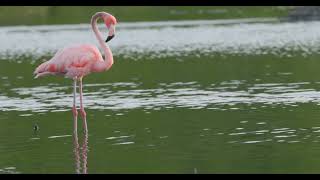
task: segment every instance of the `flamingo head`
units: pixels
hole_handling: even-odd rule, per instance
[[[103,13],[102,17],[105,23],[105,24],[109,31],[108,36],[106,40],[106,42],[110,41],[115,35],[115,27],[117,23],[117,22],[116,18],[112,15],[107,13]]]

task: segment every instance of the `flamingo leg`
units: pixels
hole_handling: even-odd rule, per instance
[[[88,132],[87,125],[86,117],[86,113],[84,109],[83,102],[83,92],[82,90],[83,86],[82,82],[82,78],[83,77],[79,78],[80,84],[79,88],[80,90],[80,113],[82,117],[83,121],[83,125],[85,133],[86,132]]]
[[[74,121],[74,133],[78,134],[77,133],[77,118],[78,114],[76,106],[76,85],[77,81],[75,77],[73,84],[74,88],[73,86],[74,90],[73,88],[73,105],[72,109]]]

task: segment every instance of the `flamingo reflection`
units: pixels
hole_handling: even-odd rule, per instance
[[[78,134],[76,129],[75,128],[73,135],[74,151],[75,161],[75,165],[76,173],[79,174],[87,174],[87,169],[88,169],[87,165],[87,161],[88,143],[88,133],[87,129],[84,130],[84,134],[82,146],[80,149],[80,147],[78,139]],[[82,161],[82,168],[81,166],[81,159]],[[81,171],[82,169],[82,173]]]

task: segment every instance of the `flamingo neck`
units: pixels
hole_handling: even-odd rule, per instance
[[[107,46],[103,39],[101,34],[97,26],[97,21],[100,16],[101,19],[102,15],[101,13],[98,13],[94,15],[91,20],[91,25],[94,32],[99,43],[101,47],[104,52],[105,56],[105,58],[104,62],[96,66],[95,69],[98,71],[102,71],[107,70],[112,66],[113,62],[113,56],[111,51],[109,47],[110,46]]]

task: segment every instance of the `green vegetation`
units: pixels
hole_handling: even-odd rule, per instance
[[[280,17],[285,16],[292,7],[288,6],[248,6],[250,7],[242,6],[198,6],[194,7],[190,6],[110,6],[112,7],[104,6],[91,6],[87,7],[79,6],[23,6],[19,7],[15,6],[0,6],[0,23],[2,26],[13,25],[27,25],[60,24],[67,24],[88,23],[91,16],[98,11],[106,11],[111,13],[116,16],[119,22],[138,21],[154,21],[177,20],[208,19],[246,18],[255,17]]]

